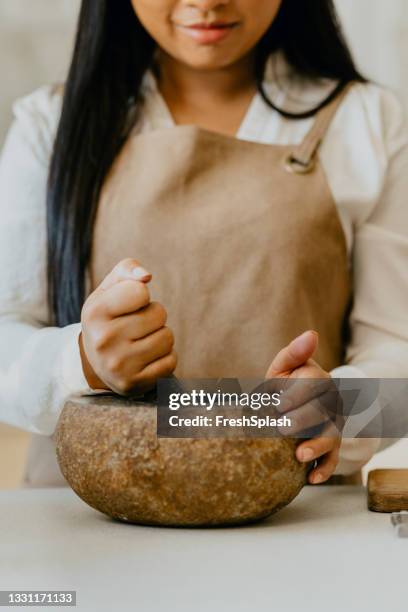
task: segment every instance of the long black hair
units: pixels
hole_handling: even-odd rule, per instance
[[[62,110],[50,166],[47,199],[47,226],[48,240],[47,257],[48,303],[52,324],[61,327],[79,321],[86,290],[86,271],[91,252],[93,228],[102,185],[113,162],[127,138],[137,116],[140,86],[145,72],[151,65],[156,45],[137,19],[130,0],[82,0],[75,45],[69,73],[65,84]],[[312,116],[335,96],[350,81],[366,81],[356,68],[342,33],[332,0],[283,0],[277,18],[257,46],[255,68],[258,88],[266,103],[285,117],[296,119]],[[281,51],[297,74],[314,79],[329,78],[338,82],[333,92],[316,107],[297,115],[276,107],[263,90],[262,83],[267,60],[277,50]]]

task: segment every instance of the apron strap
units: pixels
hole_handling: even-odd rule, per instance
[[[355,83],[350,81],[331,102],[320,110],[311,128],[301,143],[294,147],[292,151],[285,161],[285,166],[288,171],[301,174],[311,172],[315,165],[315,156],[336,112],[344,98]]]

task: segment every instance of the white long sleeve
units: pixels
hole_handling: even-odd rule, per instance
[[[354,305],[350,319],[352,335],[346,354],[347,365],[335,369],[331,375],[335,377],[345,377],[408,378],[408,372],[408,135],[404,115],[401,106],[394,96],[383,94],[379,99],[382,121],[377,121],[377,131],[382,137],[373,142],[378,160],[377,177],[381,179],[376,204],[355,221],[352,260],[354,279]],[[343,437],[340,451],[340,459],[335,474],[349,474],[358,470],[376,453],[397,440],[384,439]],[[368,173],[372,165],[362,156],[364,171]],[[373,119],[370,115],[367,107],[367,117]]]
[[[0,420],[35,433],[51,434],[66,399],[70,394],[91,392],[82,371],[78,342],[80,322],[61,329],[50,327],[46,298],[46,209],[45,205],[48,164],[61,98],[52,94],[51,88],[45,88],[14,105],[15,118],[7,138],[0,162],[0,412]]]
[[[366,174],[373,187],[377,184],[376,192],[372,194],[367,190],[370,206],[362,207],[361,212],[353,215],[354,236],[351,256],[354,280],[354,305],[350,320],[352,336],[346,355],[347,363],[357,368],[363,376],[380,378],[395,377],[406,378],[408,374],[408,135],[402,108],[394,96],[377,88],[378,117],[370,116],[370,110],[361,92],[362,104],[367,120],[374,124],[372,132],[372,156],[376,155],[376,163],[363,151],[359,151],[361,172]],[[344,154],[337,152],[339,165],[347,164]],[[360,171],[357,158],[351,160],[356,172]],[[338,373],[343,374],[344,370],[338,369]]]

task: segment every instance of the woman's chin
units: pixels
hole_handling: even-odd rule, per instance
[[[174,50],[170,51],[166,51],[169,56],[188,67],[197,71],[212,71],[222,69],[231,66],[240,60],[242,53],[216,45],[201,45],[192,41],[187,51],[185,45],[181,46],[182,51]]]
[[[211,72],[227,68],[235,62],[227,58],[200,57],[191,57],[181,60],[184,65],[198,72]]]

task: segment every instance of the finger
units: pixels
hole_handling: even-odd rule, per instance
[[[323,460],[318,464],[318,466],[311,471],[308,476],[308,481],[312,484],[318,484],[322,483],[326,481],[331,477],[335,470],[338,463],[339,457],[339,448],[337,447],[328,453],[327,453]]]
[[[314,437],[314,433],[307,431],[330,420],[330,432],[325,428],[326,434],[322,433],[321,435],[328,435],[332,437],[340,435],[344,427],[344,421],[341,398],[335,385],[331,385],[327,392],[311,400],[296,408],[284,406],[284,412],[281,405],[277,407],[278,413],[287,415],[290,420],[290,425],[280,428],[278,428],[282,435],[289,436],[294,436],[307,438]],[[286,401],[282,399],[282,404]]]
[[[116,336],[125,338],[129,340],[137,340],[149,335],[165,326],[167,319],[167,313],[164,307],[159,302],[152,302],[135,312],[118,317],[114,321]]]
[[[296,450],[296,456],[299,461],[306,462],[316,459],[335,448],[340,446],[341,438],[335,426],[332,422],[328,422],[319,436],[308,440],[299,445]]]
[[[322,396],[331,390],[334,385],[333,379],[329,376],[326,378],[300,378],[288,379],[288,385],[286,385],[282,398],[277,410],[282,413],[290,411],[295,409]]]
[[[171,330],[165,326],[159,330],[132,343],[133,345],[132,351],[128,359],[128,364],[140,371],[146,367],[149,364],[167,355],[172,351],[174,344],[174,336]]]
[[[299,462],[307,462],[315,460],[330,452],[339,446],[339,437],[318,437],[303,442],[296,448],[296,456]]]
[[[158,379],[170,376],[175,370],[177,363],[177,355],[174,350],[167,355],[149,364],[140,372],[137,375],[134,379],[134,384],[133,388],[137,388],[138,390],[145,391],[149,390],[154,387]]]
[[[288,415],[291,424],[284,427],[278,427],[279,432],[283,435],[288,436],[295,436],[306,430],[328,421],[329,417],[322,407],[318,399],[316,399],[290,412]]]
[[[304,364],[307,360],[311,358],[317,348],[318,342],[318,336],[317,332],[310,330],[297,337],[287,346],[282,349],[276,356],[272,362],[266,374],[266,378],[270,378],[288,375],[290,372]]]
[[[99,303],[98,309],[102,315],[108,318],[113,318],[136,312],[148,305],[150,301],[150,294],[146,284],[139,282],[125,280],[110,287],[104,291],[103,296],[99,295],[98,301]]]
[[[150,281],[152,277],[151,273],[141,266],[137,259],[127,258],[120,261],[103,280],[99,287],[100,290],[105,290],[124,280],[134,280],[146,283]]]

